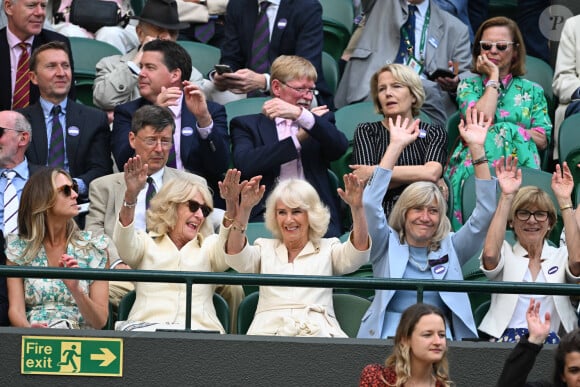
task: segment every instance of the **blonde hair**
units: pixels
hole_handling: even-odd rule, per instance
[[[287,179],[280,182],[271,193],[266,202],[265,221],[265,225],[275,238],[279,239],[283,238],[277,222],[276,209],[277,202],[280,201],[290,208],[299,208],[306,211],[308,215],[309,227],[309,241],[317,243],[326,234],[330,220],[330,213],[327,207],[323,203],[314,187],[305,180],[295,179]]]
[[[54,206],[58,194],[56,184],[56,177],[60,174],[64,175],[72,182],[72,178],[68,172],[60,168],[43,168],[30,176],[23,189],[20,201],[18,213],[18,234],[20,239],[26,242],[26,246],[23,252],[22,259],[26,261],[34,259],[38,254],[42,246],[46,234],[47,224],[47,211]],[[67,245],[70,243],[75,244],[75,240],[79,235],[80,231],[74,219],[70,218],[67,222],[66,227],[66,233]]]
[[[317,73],[316,69],[312,63],[303,57],[292,55],[281,55],[275,59],[271,66],[271,82],[276,79],[282,82],[287,82],[294,79],[300,79],[304,77],[315,82],[317,79]]]
[[[370,82],[371,98],[377,113],[384,115],[378,95],[379,94],[378,89],[379,76],[385,72],[389,72],[392,74],[396,81],[408,88],[415,101],[412,105],[412,114],[414,117],[418,116],[421,108],[425,100],[425,92],[420,77],[412,70],[407,66],[400,64],[389,64],[384,66],[372,75]]]
[[[198,193],[202,196],[205,205],[209,206],[213,211],[213,202],[212,197],[207,187],[197,182],[188,179],[176,178],[167,182],[151,200],[150,207],[147,211],[147,229],[159,234],[165,234],[171,231],[175,227],[177,218],[177,209],[179,204],[186,203],[194,197]],[[204,220],[199,231],[201,235],[208,235],[212,233],[210,224]]]
[[[429,206],[435,204],[440,214],[440,221],[430,243],[429,250],[434,251],[439,249],[441,241],[448,235],[451,230],[450,222],[446,215],[447,209],[447,204],[439,188],[433,183],[424,181],[420,181],[411,184],[405,189],[395,204],[389,217],[389,225],[397,231],[401,243],[405,243],[406,235],[405,225],[406,215],[410,208]]]
[[[385,362],[385,366],[394,368],[397,379],[393,387],[401,387],[412,377],[411,366],[411,349],[408,342],[412,335],[418,322],[422,317],[433,314],[438,315],[442,319],[445,325],[445,318],[443,313],[439,308],[428,304],[418,303],[407,308],[403,313],[396,332],[393,350],[393,354],[388,357]],[[437,382],[450,387],[452,383],[449,379],[449,375],[447,355],[447,348],[442,358],[439,362],[432,364],[433,373]]]

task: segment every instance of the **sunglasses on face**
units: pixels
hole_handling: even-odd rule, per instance
[[[487,51],[491,50],[494,45],[496,47],[498,51],[506,51],[509,46],[514,44],[514,42],[504,41],[493,42],[489,41],[480,41],[480,47],[482,50]]]
[[[189,200],[188,203],[189,210],[193,213],[196,213],[200,208],[204,217],[208,217],[211,212],[212,212],[212,208],[206,205],[198,203],[198,202],[193,200]]]
[[[11,130],[17,132],[23,132],[15,129],[7,128],[0,127],[0,139],[5,133],[5,131]]]
[[[70,185],[65,185],[61,186],[56,189],[57,192],[63,192],[66,197],[70,197],[73,191],[78,194],[78,185],[76,181],[72,181],[74,182]]]
[[[548,212],[546,211],[539,211],[531,212],[527,210],[517,210],[516,213],[516,217],[521,221],[527,221],[531,216],[535,216],[534,217],[537,222],[543,222],[547,220],[548,218]]]

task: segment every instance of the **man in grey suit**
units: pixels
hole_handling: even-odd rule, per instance
[[[376,2],[368,15],[358,41],[351,47],[352,51],[337,91],[334,104],[339,108],[345,105],[369,99],[371,76],[385,64],[397,62],[400,45],[401,29],[409,17],[409,5],[417,6],[414,38],[415,44],[409,48],[420,67],[414,66],[421,75],[426,94],[426,100],[422,110],[429,116],[434,123],[445,124],[448,115],[456,110],[454,95],[460,78],[470,76],[471,53],[468,28],[457,18],[439,8],[432,0],[386,0]],[[438,69],[448,69],[456,63],[459,76],[451,78],[441,78],[431,81],[426,78]]]
[[[164,183],[175,178],[192,180],[207,185],[206,180],[200,176],[166,166],[170,151],[175,127],[175,122],[170,111],[166,108],[155,105],[144,105],[136,111],[133,117],[129,134],[129,144],[140,157],[148,166],[148,176],[153,180],[148,184],[153,184],[157,193]],[[111,236],[121,208],[126,205],[134,205],[126,202],[124,196],[126,188],[123,172],[98,178],[92,182],[89,189],[90,209],[86,219],[86,229],[98,233],[102,233]],[[148,186],[138,196],[135,212],[135,227],[139,230],[146,230],[146,200]],[[231,313],[237,312],[237,306],[244,296],[241,286],[226,286],[221,293],[229,304]],[[111,281],[109,295],[111,303],[116,306],[124,295],[129,291],[133,290],[133,284],[129,282],[115,282]],[[121,269],[129,267],[123,263],[113,243],[109,247],[109,257],[111,264],[111,268]],[[207,220],[210,227],[202,227],[201,231],[205,235],[213,233],[213,224],[220,223],[221,219],[213,219],[211,215]],[[123,170],[123,165],[118,167]]]

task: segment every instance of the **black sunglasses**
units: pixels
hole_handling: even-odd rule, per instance
[[[73,181],[72,185],[64,185],[57,188],[57,192],[63,192],[66,197],[70,197],[73,191],[78,194],[79,188],[78,190],[78,185],[76,181]]]
[[[204,217],[208,217],[211,212],[212,212],[212,208],[206,205],[198,203],[198,202],[193,200],[189,200],[188,202],[189,210],[193,213],[197,212],[200,207]]]
[[[504,41],[495,42],[485,41],[480,41],[480,48],[485,51],[487,51],[491,50],[494,45],[496,47],[498,51],[505,51],[510,45],[514,44],[514,42]]]
[[[0,127],[0,138],[4,135],[5,131],[10,130],[12,130],[16,132],[22,132],[22,131],[10,128],[8,128]]]

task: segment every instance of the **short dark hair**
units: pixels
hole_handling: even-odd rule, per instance
[[[580,352],[580,330],[577,328],[562,337],[555,353],[555,365],[553,379],[553,385],[556,387],[563,387],[567,384],[561,380],[564,373],[565,359],[567,354],[573,352]]]
[[[42,45],[38,47],[33,51],[30,59],[29,68],[31,71],[35,71],[37,65],[38,59],[38,55],[44,51],[52,49],[65,51],[70,64],[70,53],[68,47],[64,42],[58,41],[52,41]]]
[[[175,122],[173,117],[168,108],[155,105],[146,105],[139,108],[135,113],[132,119],[131,126],[131,131],[136,134],[147,125],[153,127],[155,132],[159,132],[163,130],[168,126],[171,126],[173,134],[175,127]]]
[[[176,69],[181,69],[181,81],[187,81],[190,79],[192,71],[192,63],[191,58],[187,51],[182,46],[175,42],[167,40],[156,39],[147,43],[143,46],[143,51],[155,51],[163,53],[163,62],[170,72]]]

